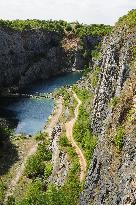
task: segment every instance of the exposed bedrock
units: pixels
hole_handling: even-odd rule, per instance
[[[80,205],[122,205],[129,204],[133,205],[136,204],[136,140],[135,135],[136,131],[135,122],[128,121],[127,114],[131,110],[131,112],[136,113],[136,78],[134,78],[134,67],[131,67],[131,50],[136,40],[136,32],[132,32],[126,29],[118,29],[109,37],[104,39],[103,46],[103,54],[100,62],[101,72],[99,76],[99,81],[95,93],[93,107],[93,111],[91,119],[91,126],[93,131],[98,137],[98,142],[87,175],[83,191],[80,197]],[[123,126],[124,134],[123,133],[122,149],[120,150],[115,146],[114,137],[111,133],[116,133],[120,126]],[[115,101],[118,97],[123,100],[118,101],[118,105],[115,109],[110,106],[111,99]],[[120,95],[123,90],[124,96]]]
[[[67,38],[67,44],[70,45],[72,37],[65,36],[57,32],[36,29],[32,30],[17,31],[7,28],[0,27],[0,86],[6,86],[15,85],[23,87],[30,83],[31,83],[37,80],[46,79],[50,77],[58,74],[64,71],[71,71],[73,67],[76,69],[83,69],[85,65],[88,65],[88,59],[85,58],[84,53],[86,49],[92,49],[94,45],[100,41],[100,38],[94,38],[88,37],[84,38],[83,44],[84,46],[77,45],[77,40],[75,40],[72,47],[68,48],[64,48],[63,41],[64,38]],[[87,44],[88,40],[90,42]]]

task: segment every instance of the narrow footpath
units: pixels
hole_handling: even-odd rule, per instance
[[[65,123],[66,135],[68,139],[72,146],[75,150],[79,159],[80,167],[80,181],[82,182],[84,180],[86,172],[87,166],[86,160],[83,153],[82,152],[82,151],[78,146],[75,141],[73,135],[73,128],[76,121],[78,117],[79,108],[82,103],[78,97],[77,96],[75,92],[73,92],[73,96],[74,96],[78,103],[77,107],[76,107],[74,112],[75,116],[73,119],[68,122]]]

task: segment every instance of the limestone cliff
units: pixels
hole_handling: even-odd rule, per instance
[[[46,79],[51,76],[55,75],[64,71],[70,71],[74,68],[75,69],[83,69],[85,65],[88,65],[88,59],[84,55],[85,50],[89,50],[86,44],[87,38],[84,38],[84,41],[81,41],[81,39],[69,34],[65,35],[61,33],[54,31],[48,31],[45,29],[35,29],[18,31],[11,28],[0,26],[0,86],[18,85],[22,87],[37,80]],[[102,39],[100,38],[93,38],[93,36],[88,45],[90,49]]]
[[[99,63],[101,70],[95,94],[91,119],[91,126],[93,131],[98,137],[97,147],[94,152],[93,158],[86,179],[84,189],[80,198],[80,204],[84,205],[88,204],[93,205],[122,205],[129,204],[133,205],[136,204],[136,63],[135,65],[136,59],[135,51],[136,45],[136,10],[132,10],[128,15],[123,17],[118,23],[112,35],[103,41],[102,57]]]

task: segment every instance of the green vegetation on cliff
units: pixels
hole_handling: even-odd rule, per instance
[[[82,37],[91,35],[92,36],[102,36],[107,35],[111,32],[112,28],[111,26],[102,24],[95,24],[89,25],[79,24],[78,22],[74,23],[69,23],[65,21],[61,20],[58,21],[54,20],[55,21],[51,20],[46,21],[44,20],[39,20],[33,19],[35,20],[11,20],[13,21],[7,20],[0,20],[0,26],[3,26],[11,28],[22,31],[23,30],[40,29],[44,29],[49,31],[53,31],[62,33],[69,32],[75,33],[78,37]]]
[[[112,28],[112,27],[108,25],[101,24],[97,24],[87,25],[80,24],[76,26],[75,31],[76,35],[80,37],[89,36],[104,36],[109,34],[110,32],[111,34]]]
[[[131,28],[135,26],[136,24],[136,9],[134,9],[130,11],[129,10],[128,14],[123,16],[119,18],[119,20],[116,24],[116,26],[121,26],[122,27],[126,25],[127,26],[131,27]]]

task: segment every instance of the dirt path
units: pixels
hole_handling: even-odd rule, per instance
[[[19,162],[19,166],[16,168],[14,176],[11,180],[10,184],[5,194],[5,201],[6,201],[8,197],[12,195],[15,190],[16,186],[18,183],[20,178],[23,174],[25,167],[26,162],[28,158],[36,152],[38,144],[36,143],[32,143],[29,147],[28,151],[25,157],[26,158],[24,158]],[[59,118],[62,112],[62,100],[63,99],[59,98],[56,103],[55,111],[54,112],[49,123],[48,124],[47,128],[43,130],[45,131],[42,132],[48,132],[50,137],[52,130],[58,121]]]
[[[71,120],[69,122],[65,123],[66,133],[66,135],[73,148],[74,148],[78,156],[80,165],[80,181],[83,181],[84,180],[87,167],[86,159],[85,158],[81,150],[76,143],[73,137],[73,128],[78,116],[79,108],[81,104],[81,102],[79,98],[77,96],[75,92],[73,92],[73,94],[78,103],[78,104],[75,110],[75,117]]]

